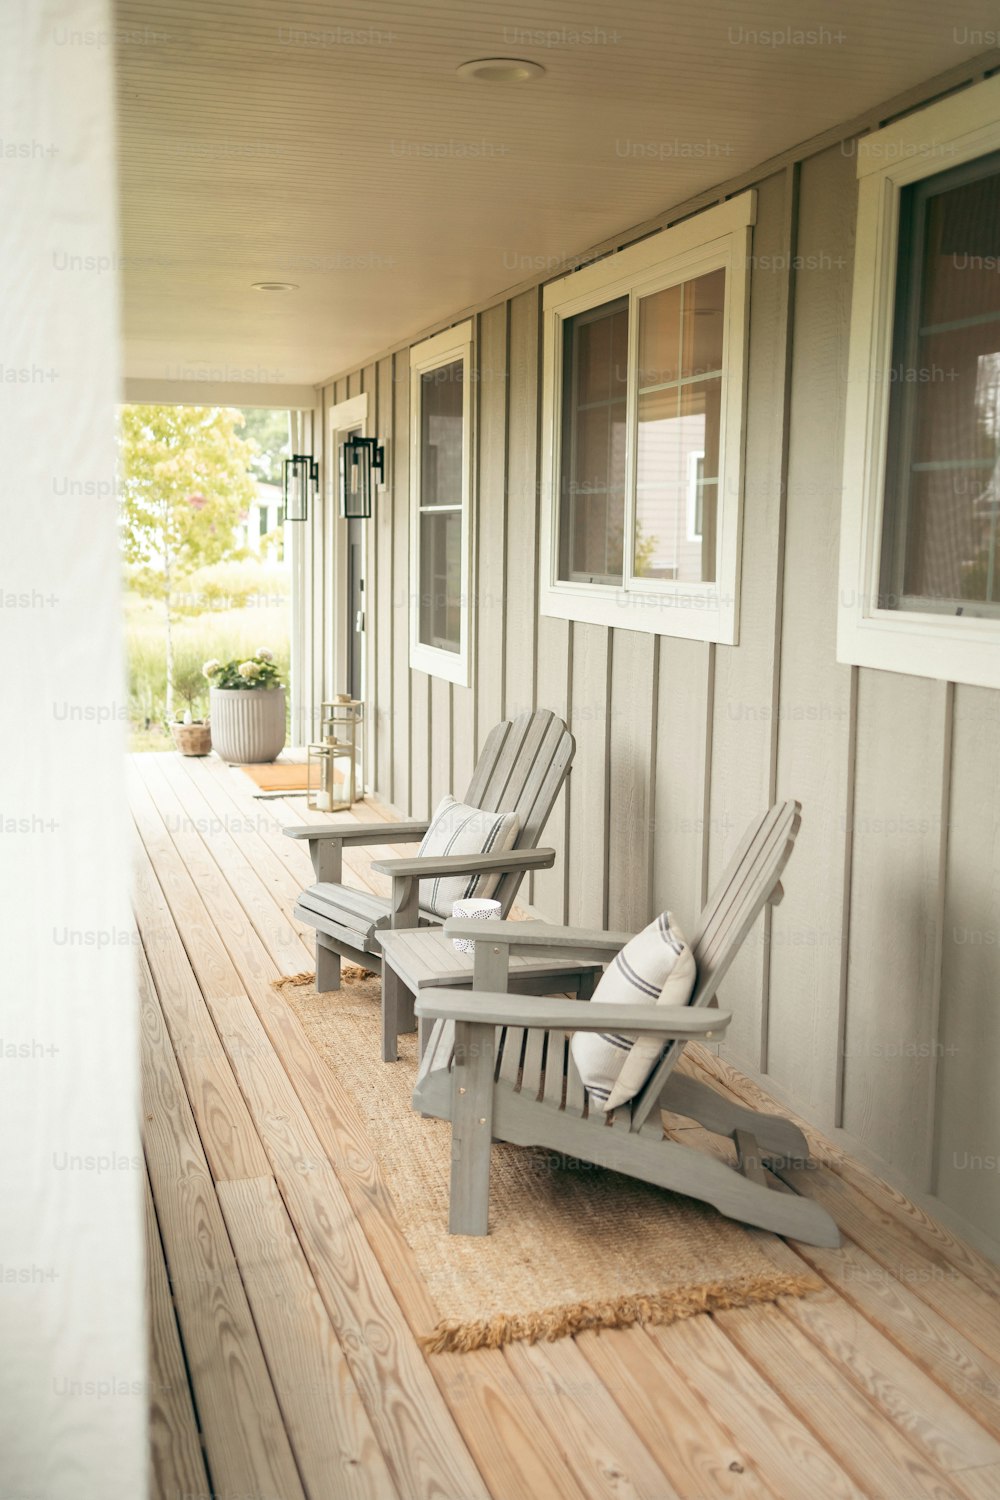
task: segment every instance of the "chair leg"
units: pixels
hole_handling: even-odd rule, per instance
[[[489,1184],[494,1076],[494,1027],[458,1020],[455,1027],[455,1056],[452,1074],[452,1156],[449,1233],[481,1236],[488,1233]]]
[[[341,958],[340,954],[324,945],[317,933],[316,944],[316,988],[319,993],[339,990],[341,982]]]
[[[598,1141],[598,1149],[581,1152],[592,1160],[669,1189],[711,1203],[725,1216],[813,1245],[836,1248],[841,1244],[840,1233],[833,1219],[818,1202],[768,1185],[766,1173],[760,1168],[756,1142],[747,1137],[740,1152],[743,1165],[754,1174],[748,1177],[698,1148],[666,1140],[655,1142],[632,1134],[618,1160],[612,1160],[605,1148],[613,1143]],[[597,1130],[596,1135],[613,1137],[617,1132]]]
[[[413,1000],[406,986],[389,964],[385,963],[383,967],[381,1008],[382,1030],[382,1060],[387,1063],[398,1059],[398,1036],[402,1030],[412,1029],[414,1023]]]
[[[722,1095],[710,1085],[675,1071],[668,1079],[658,1101],[659,1106],[695,1120],[711,1132],[732,1137],[740,1130],[752,1133],[761,1149],[767,1154],[802,1163],[809,1161],[809,1144],[798,1126],[780,1116],[764,1114],[740,1105]]]
[[[577,995],[581,1000],[591,1000],[597,985],[598,975],[593,969],[588,969],[579,976],[577,982]]]

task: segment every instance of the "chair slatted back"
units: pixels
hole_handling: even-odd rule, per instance
[[[464,800],[488,812],[517,811],[520,823],[515,849],[531,849],[537,847],[549,815],[570,768],[576,743],[564,722],[549,710],[541,709],[498,724],[488,735]],[[506,916],[523,877],[521,871],[503,875],[495,893]]]
[[[801,805],[795,800],[775,805],[752,825],[703,912],[692,944],[697,967],[697,979],[691,1005],[709,1005],[749,931],[766,904],[780,891],[780,876],[792,852],[801,821]],[[660,1094],[683,1049],[683,1043],[673,1043],[667,1048],[659,1064],[632,1104],[631,1130],[640,1130],[657,1104]]]

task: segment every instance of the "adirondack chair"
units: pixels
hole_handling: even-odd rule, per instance
[[[283,829],[290,838],[307,840],[317,882],[302,891],[293,914],[316,931],[317,989],[322,992],[339,989],[342,956],[378,972],[382,969],[382,954],[375,935],[380,929],[440,925],[443,918],[419,905],[420,880],[481,872],[503,872],[493,898],[499,901],[503,918],[509,912],[525,872],[553,866],[555,850],[536,847],[557,795],[569,771],[576,743],[562,720],[544,708],[495,725],[485,743],[463,802],[489,812],[518,811],[521,826],[513,849],[500,853],[383,859],[372,863],[372,869],[392,878],[392,896],[385,899],[342,883],[343,847],[383,845],[420,840],[429,827],[428,819],[340,826],[306,825]],[[383,1037],[383,1057],[395,1058],[395,1035]],[[399,1029],[413,1029],[412,1006],[398,1018]]]
[[[631,935],[519,922],[446,921],[444,932],[476,939],[473,991],[425,989],[417,1002],[417,1015],[434,1021],[412,1102],[421,1113],[452,1121],[451,1233],[487,1234],[491,1140],[542,1146],[708,1202],[725,1215],[813,1244],[836,1247],[841,1241],[834,1221],[816,1202],[769,1187],[761,1156],[807,1159],[806,1137],[791,1122],[736,1105],[708,1085],[675,1071],[686,1041],[723,1035],[732,1015],[715,1009],[717,988],[764,905],[781,900],[780,874],[792,851],[800,820],[800,804],[791,800],[774,807],[753,824],[701,916],[691,944],[697,964],[696,987],[689,1006],[626,1006],[575,999],[514,996],[505,992],[509,957],[525,953],[611,960]],[[567,1033],[583,1030],[654,1036],[665,1043],[661,1059],[638,1096],[611,1115],[589,1108],[585,1089],[573,1063]],[[661,1109],[674,1111],[736,1142],[737,1169],[704,1151],[663,1138]]]

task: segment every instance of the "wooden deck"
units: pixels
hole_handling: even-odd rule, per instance
[[[992,1500],[1000,1493],[1000,1272],[902,1197],[820,1140],[815,1168],[789,1173],[788,1185],[825,1203],[846,1233],[844,1249],[824,1252],[760,1237],[781,1265],[818,1271],[827,1289],[807,1299],[695,1319],[672,1327],[591,1334],[549,1345],[424,1358],[414,1336],[437,1321],[356,1116],[269,981],[313,965],[309,936],[290,919],[292,900],[311,873],[307,854],[279,828],[307,818],[303,798],[259,802],[248,779],[220,763],[165,755],[133,756],[128,775],[136,828],[144,1089],[143,1132],[148,1173],[153,1493],[162,1500],[331,1500],[350,1497],[456,1500],[664,1500],[965,1497]],[[704,1052],[694,1063],[748,1103],[765,1102],[759,1090]],[[352,880],[379,889],[364,851],[344,851]],[[389,814],[365,804],[365,819]]]

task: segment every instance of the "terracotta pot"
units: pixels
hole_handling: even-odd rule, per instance
[[[210,716],[213,747],[223,759],[240,764],[270,762],[276,759],[285,745],[285,692],[283,688],[263,689],[224,689],[212,687],[210,691]]]

